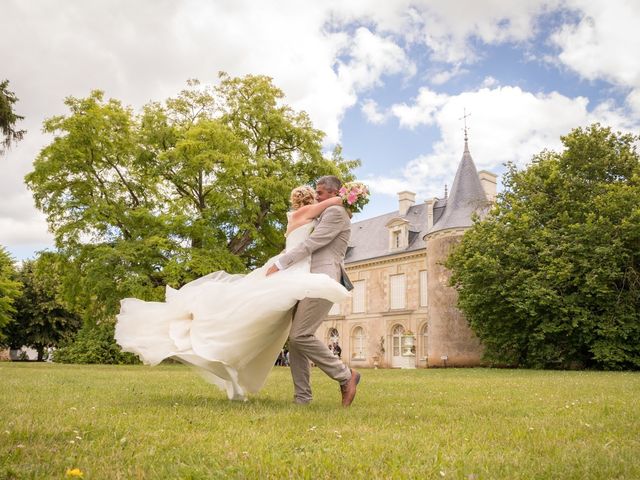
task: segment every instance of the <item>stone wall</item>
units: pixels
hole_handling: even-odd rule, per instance
[[[422,251],[347,266],[348,275],[352,281],[365,280],[366,289],[365,300],[365,313],[352,313],[352,303],[350,299],[342,303],[339,315],[329,315],[317,331],[316,336],[328,344],[330,328],[338,329],[343,360],[355,368],[362,367],[392,367],[391,344],[394,325],[402,325],[404,329],[417,333],[427,321],[427,306],[420,306],[420,284],[419,279],[420,271],[426,269],[427,265],[425,257],[426,252]],[[390,307],[390,276],[402,273],[406,274],[406,308],[393,311]],[[366,337],[366,354],[363,360],[353,358],[352,343],[352,334],[357,327],[363,327]],[[417,353],[415,357],[406,358],[407,366],[426,366],[426,361]],[[418,336],[416,348],[418,353],[422,350],[422,338]],[[383,337],[385,352],[379,357],[380,341]]]
[[[478,339],[472,331],[463,315],[457,308],[457,291],[448,285],[450,273],[443,265],[451,250],[464,233],[464,228],[449,231],[438,232],[428,237],[426,250],[409,254],[400,254],[370,261],[347,265],[347,271],[352,281],[364,280],[366,286],[365,313],[352,313],[352,303],[350,299],[342,303],[338,314],[328,316],[316,332],[316,336],[328,344],[330,330],[334,328],[338,331],[343,361],[354,367],[443,367],[480,366],[483,349]],[[415,334],[415,357],[392,358],[392,331],[397,324]],[[390,309],[390,276],[401,273],[406,274],[406,308],[398,310]],[[365,359],[355,359],[352,344],[353,331],[358,327],[363,327],[366,338]],[[427,269],[427,287],[428,306],[420,306],[420,271]],[[381,337],[384,341],[384,353],[379,355]],[[427,337],[421,334],[426,323],[428,323]]]
[[[429,329],[428,366],[432,367],[455,366],[480,366],[483,349],[478,339],[472,331],[463,315],[456,307],[458,295],[455,289],[449,286],[450,271],[444,267],[443,263],[448,256],[453,246],[459,242],[464,230],[440,232],[427,237],[427,261],[428,267]]]

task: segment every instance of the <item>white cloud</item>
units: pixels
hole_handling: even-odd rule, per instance
[[[419,93],[413,105],[408,105],[405,103],[394,104],[390,109],[392,114],[398,118],[401,126],[413,129],[420,125],[430,125],[434,123],[434,113],[438,111],[448,99],[447,95],[437,93],[426,87],[419,88]]]
[[[26,219],[22,218],[2,217],[0,220],[0,229],[3,233],[0,237],[0,245],[17,245],[25,243],[39,245],[43,244],[48,245],[53,244],[53,235],[47,231],[47,225],[43,217],[37,217]]]
[[[636,115],[640,115],[640,88],[631,91],[631,93],[627,96],[626,100],[626,104],[634,111]]]
[[[635,52],[640,51],[640,31],[637,26],[640,15],[640,3],[633,0],[620,0],[614,3],[603,0],[568,0],[567,5],[577,11],[582,16],[577,23],[562,25],[551,37],[551,41],[559,50],[558,56],[547,56],[548,62],[568,68],[588,80],[603,80],[621,89],[629,92],[626,101],[627,106],[636,114],[640,114],[640,57]]]
[[[13,149],[7,157],[1,158],[3,174],[0,178],[1,204],[13,206],[13,213],[2,216],[0,241],[11,248],[31,237],[35,244],[42,240],[47,225],[37,213],[22,181],[37,153],[48,141],[39,132],[42,121],[47,117],[65,112],[63,100],[68,95],[83,97],[96,87],[136,108],[151,100],[162,100],[177,93],[183,87],[187,78],[198,78],[206,83],[214,80],[219,69],[234,75],[267,74],[286,94],[286,102],[296,109],[307,110],[316,126],[327,133],[327,144],[340,141],[340,123],[346,110],[356,104],[361,92],[379,86],[384,75],[412,75],[416,68],[391,34],[379,34],[363,27],[351,32],[331,27],[352,15],[337,1],[324,3],[289,1],[267,2],[210,2],[195,0],[178,3],[166,0],[132,2],[124,0],[61,3],[51,0],[26,1],[3,1],[0,29],[5,37],[14,39],[21,47],[5,42],[0,45],[0,55],[3,59],[3,78],[9,78],[19,100],[16,111],[26,117],[27,138]],[[363,5],[353,14],[359,18],[367,7]],[[25,223],[22,228],[16,226],[22,219]],[[396,28],[392,22],[386,22],[389,28]]]
[[[453,64],[462,62],[471,63],[477,60],[482,54],[472,45],[475,38],[486,44],[497,44],[507,42],[521,42],[531,39],[536,32],[536,21],[539,15],[557,6],[559,1],[522,0],[517,2],[506,2],[498,0],[475,1],[471,0],[459,2],[424,0],[416,4],[418,18],[414,20],[414,28],[409,35],[428,46],[433,52],[432,59]]]
[[[179,91],[188,77],[212,82],[220,69],[233,75],[266,74],[286,93],[286,102],[294,108],[308,111],[315,125],[327,133],[327,145],[341,140],[341,121],[347,111],[384,84],[386,76],[421,76],[413,59],[435,63],[440,68],[429,81],[437,86],[462,73],[483,56],[483,46],[510,43],[524,45],[535,37],[539,16],[560,7],[585,12],[578,24],[560,27],[552,39],[560,54],[552,59],[588,79],[603,79],[626,90],[628,106],[640,114],[640,63],[632,53],[640,49],[636,24],[640,6],[632,0],[621,0],[615,3],[591,0],[452,1],[444,0],[329,0],[322,2],[292,0],[240,0],[229,2],[152,0],[103,0],[64,2],[52,0],[3,0],[0,31],[16,42],[0,44],[3,72],[20,99],[17,110],[26,117],[27,138],[0,162],[0,204],[11,206],[13,212],[0,211],[0,243],[40,241],[47,237],[46,225],[34,207],[21,180],[47,139],[38,132],[43,118],[64,112],[63,99],[66,95],[83,96],[96,87],[136,108],[151,100],[163,100]],[[528,93],[500,85],[499,78],[486,77],[479,91],[450,97],[424,87],[413,102],[394,95],[395,106],[383,111],[370,99],[359,104],[368,122],[382,123],[390,116],[397,117],[402,127],[435,126],[441,130],[442,140],[434,146],[432,153],[409,162],[398,182],[418,186],[418,179],[436,175],[430,186],[421,188],[440,194],[442,182],[450,176],[461,154],[459,118],[465,105],[472,113],[472,150],[479,161],[493,165],[509,154],[528,154],[585,119],[599,118],[624,126],[629,120],[611,104],[603,104],[587,112],[587,99]],[[388,180],[380,178],[379,192],[385,190]],[[481,131],[489,124],[492,132]],[[11,238],[6,230],[17,232]]]
[[[48,227],[44,215],[35,209],[31,192],[27,190],[22,178],[31,170],[31,159],[35,158],[40,147],[39,138],[31,132],[37,133],[39,126],[33,122],[22,122],[20,126],[28,130],[24,140],[8,151],[4,157],[0,157],[0,167],[2,174],[0,178],[0,244],[14,251],[20,244],[30,244],[40,248],[45,245],[53,245],[53,236],[48,231]]]
[[[462,75],[468,73],[468,70],[461,68],[461,66],[458,62],[452,69],[440,71],[433,74],[429,76],[429,80],[431,84],[436,85],[441,85],[447,82],[453,78],[457,76]]]
[[[407,178],[391,178],[379,176],[370,176],[366,178],[366,182],[373,196],[374,195],[381,195],[396,196],[398,192],[406,190],[415,192],[417,190],[413,184]]]
[[[558,56],[559,61],[588,80],[602,79],[621,86],[640,88],[640,57],[636,54],[640,49],[640,32],[637,27],[640,16],[640,3],[634,0],[620,0],[612,3],[606,0],[569,0],[568,5],[579,11],[582,17],[577,24],[566,24],[559,28],[551,37],[552,42],[561,50]]]
[[[376,35],[366,28],[360,27],[356,31],[348,52],[351,60],[347,63],[340,63],[338,70],[338,77],[352,90],[365,90],[380,84],[382,75],[390,75],[404,73],[411,75],[415,74],[416,66],[407,56],[404,50],[390,38]]]
[[[487,76],[483,79],[482,86],[483,87],[493,87],[499,84],[498,80],[496,79],[492,76]]]
[[[361,110],[369,123],[379,125],[385,123],[388,115],[379,111],[377,102],[371,99],[367,99],[362,103]]]
[[[589,110],[589,100],[584,97],[569,98],[556,92],[548,94],[536,94],[524,91],[520,87],[505,86],[493,88],[482,88],[476,91],[450,96],[435,93],[426,88],[422,89],[412,105],[393,105],[391,110],[398,119],[401,126],[412,128],[420,124],[435,124],[441,132],[441,139],[433,145],[432,153],[415,158],[406,165],[400,176],[376,177],[370,180],[376,187],[378,192],[394,195],[400,187],[416,191],[421,197],[442,196],[444,183],[451,183],[463,151],[463,132],[461,119],[464,109],[472,114],[468,122],[470,127],[469,140],[470,149],[477,168],[500,172],[505,162],[512,161],[521,166],[529,162],[534,155],[545,149],[561,149],[560,136],[566,134],[573,128],[599,122],[611,126],[616,130],[632,131],[640,126],[638,122],[633,122],[618,108],[610,102],[604,102]],[[393,188],[385,188],[386,183]]]

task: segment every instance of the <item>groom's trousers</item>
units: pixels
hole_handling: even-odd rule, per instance
[[[310,367],[309,360],[313,363],[330,377],[342,384],[348,381],[351,376],[351,371],[342,361],[329,350],[328,346],[314,335],[316,331],[331,309],[332,302],[324,299],[306,298],[298,303],[293,319],[289,339],[289,355],[290,365],[294,386],[294,397],[297,402],[304,403],[311,401],[312,397],[310,382]]]

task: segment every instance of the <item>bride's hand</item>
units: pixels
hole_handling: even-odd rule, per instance
[[[267,276],[269,276],[279,271],[278,267],[274,264],[267,270],[266,275]]]

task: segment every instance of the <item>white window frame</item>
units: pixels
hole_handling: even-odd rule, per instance
[[[394,249],[400,249],[401,247],[401,237],[402,233],[401,230],[394,230],[393,233],[392,243]]]
[[[406,297],[406,274],[402,273],[403,274],[390,275],[389,280],[390,301],[389,299],[390,310],[397,310],[406,309],[407,300]]]
[[[355,360],[366,360],[366,335],[363,327],[358,326],[353,329],[352,336],[352,358]]]
[[[424,307],[428,306],[428,279],[427,270],[421,270],[419,273],[419,278],[420,300],[420,307]]]
[[[428,323],[424,323],[420,331],[420,337],[421,347],[420,345],[421,357],[422,359],[426,359],[428,356]]]
[[[352,313],[366,313],[366,287],[365,280],[352,281],[354,287],[353,291],[352,300]]]
[[[392,357],[398,357],[402,356],[402,340],[405,330],[403,326],[398,324],[393,327],[392,334]]]

